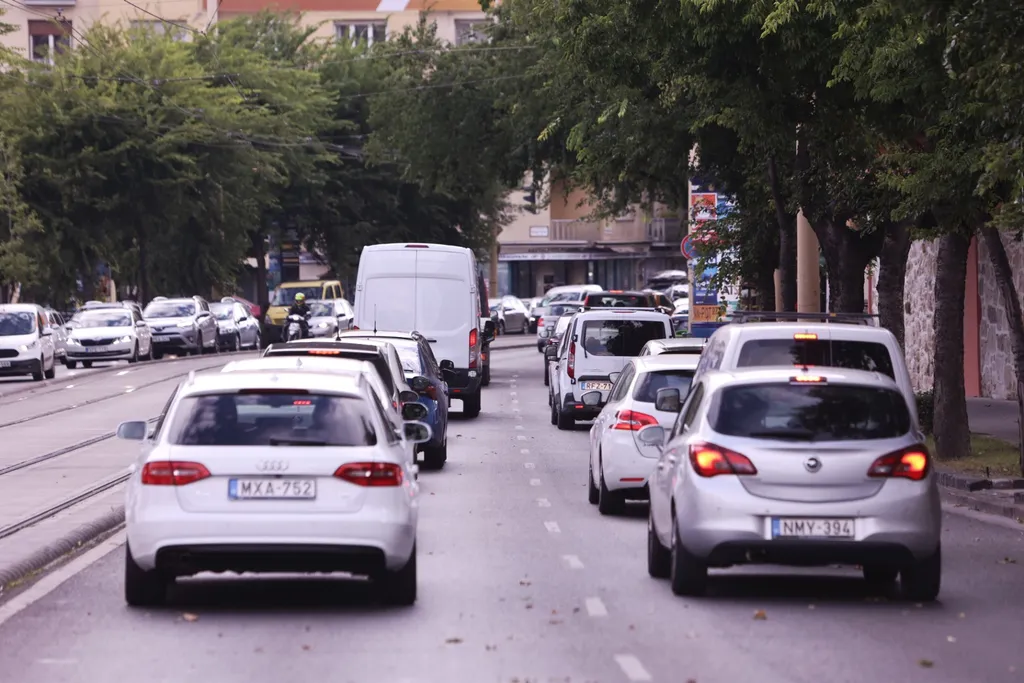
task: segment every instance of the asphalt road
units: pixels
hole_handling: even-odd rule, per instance
[[[0,680],[4,683],[86,683],[133,679],[157,682],[277,683],[281,681],[499,683],[658,681],[677,683],[769,683],[910,682],[981,683],[1024,680],[1024,531],[1006,520],[987,521],[952,510],[944,525],[945,576],[940,603],[919,605],[869,593],[855,570],[836,569],[807,571],[755,568],[719,572],[707,599],[675,599],[666,583],[648,578],[645,565],[645,509],[640,505],[625,518],[603,518],[586,501],[586,427],[562,433],[549,424],[539,353],[527,348],[495,354],[480,418],[451,423],[449,462],[442,472],[420,474],[424,489],[419,543],[420,599],[413,608],[384,608],[374,603],[362,583],[337,579],[199,578],[180,583],[171,607],[155,610],[128,610],[122,599],[123,545],[78,572],[72,563],[67,580],[11,616],[0,603]]]

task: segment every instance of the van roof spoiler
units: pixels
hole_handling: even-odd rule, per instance
[[[854,324],[879,327],[879,318],[878,314],[838,313],[823,313],[756,311],[735,311],[728,318],[730,323],[775,322],[812,322]]]

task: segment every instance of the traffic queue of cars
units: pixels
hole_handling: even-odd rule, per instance
[[[936,476],[918,421],[915,398],[902,352],[892,333],[868,323],[871,317],[739,313],[707,339],[673,339],[669,317],[652,309],[609,307],[587,308],[582,300],[577,310],[560,316],[544,346],[551,421],[560,429],[572,429],[577,421],[591,419],[588,464],[588,500],[604,515],[621,514],[630,500],[649,501],[647,559],[651,577],[668,578],[676,595],[702,595],[709,586],[708,570],[752,563],[804,566],[857,565],[869,583],[882,590],[898,583],[905,598],[915,601],[935,600],[941,584],[941,508]]]
[[[410,606],[417,598],[418,453],[427,469],[441,469],[446,462],[449,409],[452,399],[461,400],[463,417],[474,418],[480,413],[484,349],[495,330],[485,317],[486,295],[481,274],[471,250],[434,244],[389,244],[364,247],[359,266],[352,325],[329,336],[269,344],[259,358],[232,361],[218,373],[192,374],[173,393],[155,426],[143,421],[121,423],[117,436],[143,444],[126,487],[125,601],[132,606],[163,604],[177,578],[205,572],[343,572],[368,577],[386,602]]]

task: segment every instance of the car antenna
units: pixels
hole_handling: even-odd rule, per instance
[[[373,328],[373,332],[376,336],[377,332],[377,306],[378,305],[374,304],[374,311]]]

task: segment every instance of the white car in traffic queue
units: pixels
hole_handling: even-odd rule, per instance
[[[66,353],[65,365],[72,370],[80,363],[88,369],[95,362],[125,360],[129,363],[135,363],[141,360],[152,360],[154,349],[152,332],[149,326],[131,307],[117,308],[99,308],[82,310],[75,317],[75,325],[68,335],[65,343]]]
[[[658,424],[642,428],[637,438],[662,449],[651,481],[648,529],[648,570],[652,577],[669,578],[676,595],[701,595],[707,589],[709,568],[755,563],[807,566],[860,565],[866,580],[880,589],[890,586],[899,575],[903,596],[914,601],[933,601],[939,593],[941,573],[941,507],[934,466],[921,434],[896,383],[881,373],[829,368],[776,368],[735,372],[711,371],[696,379],[670,433]]]
[[[410,420],[421,420],[426,415],[426,408],[411,398],[416,392],[402,392],[403,402],[397,406],[393,404],[389,390],[374,365],[368,361],[327,356],[311,355],[313,356],[267,356],[259,358],[233,361],[223,367],[220,372],[303,371],[323,373],[339,373],[355,376],[362,374],[384,407],[390,421],[397,431],[401,431],[403,423]],[[416,443],[408,442],[407,449],[411,461],[415,462]]]
[[[0,309],[0,376],[31,375],[34,381],[54,378],[57,353],[55,348],[52,329],[49,325],[46,310],[34,304],[1,304]]]
[[[415,602],[417,589],[416,546],[418,507],[415,466],[408,464],[403,439],[385,415],[385,408],[364,378],[295,370],[193,374],[175,390],[166,412],[149,436],[146,421],[120,423],[117,432],[119,438],[142,441],[142,450],[126,486],[125,599],[131,606],[162,605],[175,578],[207,572],[346,573],[368,576],[381,590],[382,599],[405,606]],[[417,421],[403,425],[405,440],[419,442],[430,438],[430,427]]]
[[[696,337],[675,337],[667,339],[650,340],[639,353],[639,357],[663,355],[663,354],[700,356],[707,344],[707,339]]]
[[[623,513],[626,500],[646,500],[648,496],[648,482],[660,454],[658,446],[642,443],[636,436],[644,426],[657,424],[669,430],[677,417],[681,398],[687,394],[700,356],[663,356],[633,358],[616,378],[613,374],[614,383],[607,402],[590,430],[588,499],[604,515]],[[670,395],[665,389],[675,390]]]

